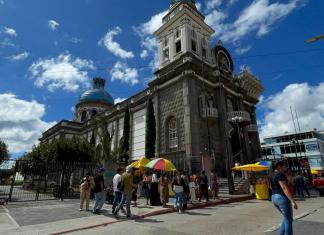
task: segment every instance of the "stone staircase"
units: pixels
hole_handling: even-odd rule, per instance
[[[238,178],[234,178],[234,182],[235,190],[236,190],[235,194],[245,194],[249,191],[248,190],[249,183],[247,179]],[[219,197],[224,198],[229,198],[230,196],[229,191],[227,178],[218,178],[219,188]]]

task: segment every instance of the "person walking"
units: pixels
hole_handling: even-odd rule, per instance
[[[309,198],[311,196],[309,191],[308,188],[310,185],[310,181],[308,177],[306,177],[306,174],[303,174],[305,184],[304,182],[304,189],[303,189],[307,194]]]
[[[113,180],[114,198],[112,208],[112,213],[114,213],[116,208],[120,203],[122,199],[121,184],[121,175],[123,172],[123,168],[118,168],[114,177],[113,176]]]
[[[134,182],[133,175],[134,169],[131,167],[127,167],[126,172],[122,174],[121,181],[122,199],[118,206],[115,210],[113,214],[118,217],[118,213],[126,201],[126,212],[127,218],[130,218],[131,216],[131,210],[130,205],[131,207],[132,192],[134,187],[136,187],[133,182]]]
[[[305,184],[305,180],[301,172],[298,172],[298,176],[296,178],[296,184],[297,196],[300,197],[304,198],[304,192]]]
[[[217,174],[215,169],[213,170],[212,171],[212,172],[210,176],[210,187],[212,192],[213,198],[214,201],[217,197],[218,199],[218,187]]]
[[[183,195],[185,183],[183,179],[181,178],[181,174],[178,172],[175,178],[172,183],[172,187],[174,192],[175,192],[174,200],[174,204],[175,208],[177,208],[179,214],[183,213],[182,212],[183,206]]]
[[[200,182],[200,178],[199,176],[195,174],[196,175],[193,175],[195,185],[195,189],[196,197],[198,200],[198,202],[201,202],[202,192],[201,194]]]
[[[169,179],[167,173],[163,173],[163,174],[159,181],[161,187],[160,198],[162,205],[163,208],[166,208],[166,206],[169,201]]]
[[[190,192],[190,202],[192,205],[195,200],[196,202],[196,185],[194,181],[195,181],[195,180],[193,176],[190,177],[189,187],[190,189],[189,188]]]
[[[253,196],[255,196],[255,191],[256,181],[257,181],[254,173],[250,173],[249,180],[249,186],[250,184],[249,189],[249,193]]]
[[[200,182],[201,194],[205,196],[206,201],[209,201],[208,188],[208,178],[204,170],[201,173],[200,178]]]
[[[150,202],[151,206],[156,206],[160,205],[160,198],[158,190],[158,184],[159,180],[158,175],[156,171],[153,171],[152,180],[151,188],[150,193]]]
[[[144,197],[146,200],[146,205],[149,205],[150,197],[150,193],[151,183],[152,179],[149,171],[146,171],[143,178],[142,189],[144,196]]]
[[[288,189],[288,181],[285,172],[288,169],[283,161],[278,161],[275,166],[275,171],[271,178],[272,197],[272,201],[274,205],[279,211],[283,216],[283,220],[280,229],[280,235],[293,235],[293,226],[292,228],[293,216],[292,207],[297,210],[298,206]]]
[[[184,181],[185,185],[184,184],[183,200],[183,209],[186,209],[187,208],[187,204],[189,199],[190,191],[189,184],[189,180],[187,171],[182,171],[181,177]]]
[[[83,209],[84,203],[85,200],[86,204],[86,211],[90,210],[89,209],[90,195],[91,190],[90,173],[86,173],[86,176],[81,180],[80,185],[80,211],[84,210]]]
[[[104,178],[103,176],[104,168],[100,168],[97,174],[94,179],[95,183],[94,191],[95,195],[95,204],[93,209],[93,213],[96,214],[100,213],[99,212],[102,208],[104,204],[106,197],[104,187]]]

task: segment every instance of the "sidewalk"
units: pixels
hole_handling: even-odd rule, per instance
[[[127,220],[122,212],[117,220],[111,213],[111,205],[105,204],[102,213],[99,215],[94,215],[90,212],[78,210],[79,206],[79,200],[66,200],[64,201],[53,201],[31,202],[26,203],[22,202],[7,205],[4,207],[0,206],[0,234],[22,234],[26,235],[33,234],[66,234],[70,232],[76,231],[108,225],[114,223],[118,223]],[[172,199],[168,205],[168,208],[146,206],[144,199],[140,198],[137,207],[132,207],[131,209],[134,216],[132,219],[137,220],[152,216],[157,215],[175,212],[175,209],[172,208]],[[197,202],[192,205],[188,205],[188,210],[216,205],[243,201],[251,199],[251,197],[247,195],[242,195],[238,196],[232,196],[229,198],[206,202],[197,203]],[[93,200],[90,205],[91,209],[93,205]]]

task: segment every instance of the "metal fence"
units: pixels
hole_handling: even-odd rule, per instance
[[[48,164],[19,160],[14,161],[12,160],[3,162],[0,166],[0,199],[11,201],[21,201],[44,200],[56,199],[73,198],[79,197],[79,183],[82,177],[88,172],[94,172],[96,168],[96,165],[88,163],[78,162],[62,162],[46,163]]]

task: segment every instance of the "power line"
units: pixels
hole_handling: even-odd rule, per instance
[[[279,52],[268,53],[253,55],[249,55],[243,56],[233,57],[233,59],[243,59],[250,58],[265,57],[272,56],[289,55],[304,53],[307,53],[320,51],[324,51],[324,49],[309,49],[307,50],[297,50],[293,51]]]

